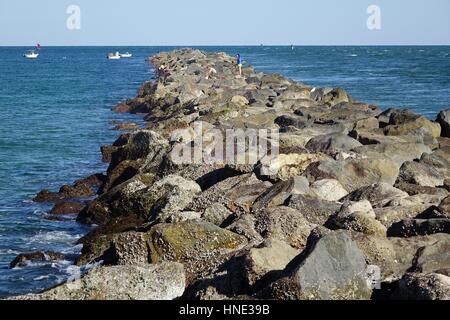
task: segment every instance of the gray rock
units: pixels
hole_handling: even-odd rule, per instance
[[[378,157],[381,155],[383,155],[396,163],[400,168],[406,161],[420,160],[424,154],[431,154],[431,149],[427,146],[421,143],[395,143],[390,144],[376,144],[366,145],[352,149],[359,154],[364,156],[368,158],[374,157]]]
[[[336,202],[348,195],[347,191],[340,183],[340,182],[334,179],[324,179],[314,182],[311,186],[311,192],[319,198],[327,201]]]
[[[274,239],[283,241],[295,248],[301,249],[305,246],[309,235],[316,226],[308,221],[299,211],[288,207],[281,206],[267,209],[257,213],[255,216],[255,229],[266,239]]]
[[[353,201],[369,200],[374,208],[384,207],[391,201],[394,199],[400,199],[408,197],[407,193],[396,188],[389,184],[385,183],[378,183],[369,186],[363,187],[353,192],[343,199],[341,200],[346,201],[348,200]]]
[[[287,200],[287,206],[297,210],[304,216],[307,221],[313,224],[318,225],[324,225],[330,216],[340,209],[341,204],[334,202],[318,199],[314,197],[310,196],[300,195],[294,195]]]
[[[450,274],[450,239],[444,239],[419,249],[414,260],[412,269],[414,272],[425,273],[441,273],[446,275]]]
[[[398,177],[399,171],[398,167],[392,160],[379,158],[374,158],[372,159],[353,159],[342,161],[325,161],[309,166],[305,174],[311,179],[316,181],[326,178],[331,178],[339,181],[347,191],[352,192],[360,188],[371,185],[375,183],[386,183],[392,186]]]
[[[421,186],[426,186],[430,187],[443,186],[445,178],[434,168],[428,165],[422,163],[414,162],[406,162],[400,169],[399,178],[399,182],[401,181],[409,183],[417,184]]]
[[[348,151],[357,148],[363,145],[356,140],[344,134],[331,134],[329,135],[319,136],[313,138],[307,143],[306,148],[312,152],[316,152],[333,153],[339,151]]]
[[[301,177],[295,176],[289,180],[280,182],[274,185],[268,189],[260,196],[256,200],[253,207],[256,210],[262,209],[266,207],[270,207],[279,206],[285,203],[286,199],[293,195],[297,195],[301,194],[305,195],[310,194],[309,181],[305,177]]]
[[[40,294],[22,296],[13,298],[19,300],[172,300],[182,296],[185,289],[185,277],[183,266],[177,263],[166,263],[168,262],[155,265],[127,266],[120,266],[102,267],[94,269],[81,278],[72,282],[68,282]]]
[[[272,285],[272,295],[276,298],[280,298],[287,297],[291,299],[306,300],[367,300],[371,298],[372,291],[368,283],[368,277],[366,276],[367,266],[363,253],[345,232],[340,231],[330,233],[317,240],[312,243],[308,243],[308,247],[306,253],[299,256],[297,261],[291,263],[289,267],[294,268],[288,278]],[[282,285],[287,283],[291,284],[287,287]]]

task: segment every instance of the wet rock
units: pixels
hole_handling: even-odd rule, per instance
[[[25,267],[29,264],[33,262],[52,262],[65,259],[65,255],[61,253],[50,251],[42,252],[44,251],[36,251],[38,252],[24,253],[20,254],[11,262],[9,267],[11,268],[21,267]]]
[[[49,213],[53,215],[73,214],[77,214],[86,206],[81,203],[77,202],[60,202],[55,205]]]
[[[407,274],[400,280],[398,288],[394,294],[393,298],[399,300],[450,300],[450,277],[439,274],[435,274]]]
[[[104,145],[106,146],[102,146],[100,149],[102,156],[102,162],[105,163],[110,163],[112,160],[112,154],[117,151],[117,147],[112,146],[108,145]]]
[[[442,186],[444,183],[444,177],[434,168],[425,164],[417,162],[406,162],[400,169],[399,182],[403,181],[404,182],[416,184],[423,186],[431,187]]]
[[[120,104],[116,106],[113,109],[114,112],[121,113],[129,113],[131,111],[131,107],[129,105],[125,104]]]
[[[139,129],[139,125],[133,122],[119,122],[121,123],[117,123],[113,129],[113,130],[118,131],[133,131]]]
[[[95,193],[90,186],[82,181],[78,181],[72,186],[66,185],[62,186],[58,192],[52,192],[48,190],[43,190],[37,194],[37,196],[32,201],[42,203],[45,202],[57,202],[63,200],[82,198],[87,198],[95,195]]]
[[[189,280],[209,273],[230,257],[234,253],[242,249],[247,243],[246,239],[238,235],[203,221],[190,221],[176,224],[159,224],[152,228],[148,235],[148,239],[147,243],[150,249],[150,258],[152,263],[163,261],[176,261],[184,264]]]
[[[68,282],[51,289],[40,294],[28,295],[14,298],[20,300],[173,300],[183,295],[185,288],[185,276],[182,264],[170,262],[165,262],[160,264],[136,266],[118,266],[102,267],[94,269],[80,279],[73,282]]]
[[[411,237],[421,235],[429,235],[439,233],[450,233],[450,219],[429,219],[425,220],[415,219],[408,220],[403,220],[399,222],[393,224],[388,230],[388,237]]]

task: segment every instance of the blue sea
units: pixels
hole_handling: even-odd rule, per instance
[[[106,169],[101,161],[100,146],[114,141],[119,133],[113,130],[112,120],[141,122],[137,116],[115,114],[109,110],[117,103],[135,95],[141,83],[152,78],[153,70],[145,59],[154,53],[175,49],[167,47],[43,47],[40,58],[34,61],[25,59],[21,56],[28,48],[0,47],[0,297],[36,292],[61,282],[78,272],[70,258],[76,256],[81,248],[74,243],[90,229],[73,221],[51,221],[45,218],[50,207],[30,201],[39,190],[46,188],[56,191],[62,185]],[[434,120],[438,111],[450,107],[450,47],[294,47],[212,47],[200,48],[209,51],[224,51],[230,54],[241,53],[245,61],[260,71],[280,73],[295,80],[314,86],[338,86],[348,91],[356,100],[376,104],[383,108],[405,106]],[[69,260],[55,263],[36,263],[23,268],[9,269],[9,263],[17,254],[37,250],[52,250],[69,254]],[[111,61],[105,59],[106,53],[131,51],[134,58]]]

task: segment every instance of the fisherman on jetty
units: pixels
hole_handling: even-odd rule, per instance
[[[240,54],[237,54],[236,57],[237,60],[236,61],[237,65],[239,69],[239,75],[242,76],[242,58]]]

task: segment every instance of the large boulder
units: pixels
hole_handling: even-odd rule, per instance
[[[235,266],[236,270],[232,270],[233,277],[244,277],[245,286],[252,287],[265,277],[269,277],[283,271],[292,259],[293,260],[299,253],[299,251],[293,248],[288,244],[286,242],[274,239],[267,240],[258,247],[252,248],[239,259],[237,266]]]
[[[127,213],[137,215],[149,220],[154,220],[165,221],[170,218],[171,214],[182,211],[191,204],[195,196],[201,193],[201,188],[195,181],[188,180],[176,175],[169,175],[155,183],[150,187],[145,188],[132,193],[127,197],[122,197],[116,202],[114,202],[114,210],[125,214]]]
[[[50,251],[42,252],[44,251],[39,251],[35,252],[23,253],[15,257],[13,261],[11,262],[9,267],[12,268],[20,267],[24,267],[33,262],[47,262],[49,263],[65,259],[65,255],[61,253]]]
[[[220,228],[212,224],[199,220],[195,221],[190,221],[174,224],[160,224],[153,227],[147,236],[148,240],[147,243],[150,250],[150,258],[151,262],[156,263],[162,261],[174,261],[183,263],[189,280],[208,274],[233,255],[244,247],[248,243],[245,238],[234,233]]]
[[[312,138],[306,145],[307,149],[313,152],[333,153],[341,151],[348,151],[357,148],[363,145],[356,140],[344,134],[340,134],[336,133],[336,134],[325,135]]]
[[[397,281],[409,270],[417,268],[414,263],[420,255],[421,250],[426,247],[442,241],[448,242],[450,238],[449,234],[436,234],[428,236],[420,236],[408,238],[389,238],[365,234],[356,232],[351,232],[350,236],[364,254],[367,264],[380,267],[383,282],[391,283]]]
[[[410,183],[417,184],[421,186],[426,186],[430,187],[443,186],[445,178],[433,167],[422,163],[416,162],[407,162],[400,168],[399,181]]]
[[[16,297],[17,300],[173,300],[183,295],[185,288],[185,274],[182,265],[178,263],[168,262],[154,265],[120,266],[101,267],[92,270],[80,279],[74,281],[70,281],[42,293]]]
[[[415,272],[426,273],[430,273],[435,272],[449,275],[450,269],[450,239],[444,239],[419,249],[413,262],[413,267],[410,269]]]
[[[390,125],[386,126],[384,129],[385,134],[389,136],[400,136],[407,135],[421,137],[424,142],[430,141],[441,136],[441,126],[437,123],[433,122],[422,116],[409,116],[403,117],[403,114],[392,114],[390,118]]]
[[[395,182],[399,173],[399,168],[392,160],[379,158],[374,158],[372,159],[352,159],[341,161],[323,161],[319,163],[312,164],[306,171],[306,174],[310,179],[315,181],[329,178],[338,180],[347,191],[352,192],[360,188],[377,183],[386,183],[392,186]]]
[[[422,143],[392,143],[390,144],[372,144],[354,148],[353,150],[359,154],[368,158],[377,157],[382,155],[390,159],[396,163],[399,167],[403,165],[406,161],[420,160],[424,154],[431,154],[432,152],[430,148]]]
[[[136,160],[143,159],[143,169],[147,172],[154,170],[161,164],[163,157],[169,146],[169,142],[156,132],[145,130],[141,130],[132,134],[128,140],[128,143],[118,148],[112,155],[112,157],[108,172],[111,172],[120,162],[127,160]]]
[[[339,231],[327,234],[318,240],[316,239],[309,241],[307,250],[291,262],[287,269],[291,270],[286,277],[271,284],[269,291],[272,298],[279,299],[314,300],[369,300],[372,294],[372,288],[368,285],[367,266],[364,255],[358,247],[345,232]]]

